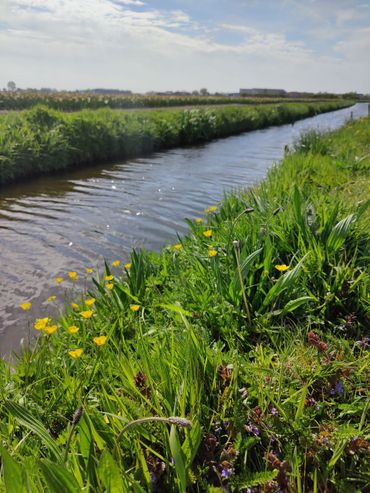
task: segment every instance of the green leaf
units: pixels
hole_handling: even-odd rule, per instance
[[[25,472],[21,465],[17,463],[9,453],[4,448],[0,446],[0,452],[3,466],[5,487],[7,492],[27,493],[26,480],[25,476]]]
[[[46,459],[44,459],[39,462],[40,469],[50,489],[54,493],[78,493],[81,491],[80,487],[78,483],[70,471],[67,470],[63,465],[54,463]]]
[[[5,401],[4,406],[11,415],[22,425],[29,429],[39,437],[44,444],[49,450],[58,462],[62,462],[62,456],[61,452],[59,448],[55,442],[51,437],[46,429],[42,423],[36,418],[27,410],[21,406],[14,402],[10,401]]]
[[[264,485],[269,481],[273,481],[276,477],[278,473],[277,469],[272,471],[267,471],[257,472],[250,475],[240,483],[239,488],[240,489],[244,489],[257,486]]]
[[[185,456],[180,443],[177,431],[175,426],[171,426],[169,441],[171,453],[174,460],[176,473],[180,483],[179,486],[179,492],[185,493],[187,484],[187,476],[185,462]]]
[[[328,237],[327,246],[330,251],[335,252],[342,246],[349,232],[349,230],[356,217],[355,214],[350,214],[345,218],[337,223],[333,228]]]
[[[186,457],[187,467],[190,468],[198,450],[199,446],[201,442],[202,434],[202,430],[199,422],[193,422],[192,428],[188,431],[187,436],[182,446],[182,449]]]
[[[125,493],[124,484],[122,478],[122,474],[117,464],[114,460],[110,453],[106,450],[104,450],[101,457],[98,467],[98,477],[102,482],[104,486],[106,491],[112,493]]]
[[[281,314],[284,315],[288,313],[292,312],[304,304],[309,302],[311,301],[315,301],[315,298],[311,296],[304,296],[299,298],[289,301],[281,311]]]

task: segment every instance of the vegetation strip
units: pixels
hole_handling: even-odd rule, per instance
[[[191,233],[160,253],[133,252],[129,263],[122,265],[118,259],[105,267],[104,276],[94,278],[95,289],[81,297],[63,288],[65,279],[56,279],[68,299],[63,318],[53,322],[46,313],[32,325],[41,333],[34,348],[21,353],[15,365],[0,362],[0,427],[1,449],[0,491],[71,492],[87,491],[96,492],[209,492],[367,491],[370,485],[369,358],[368,275],[369,244],[368,232],[370,119],[363,119],[324,137],[312,132],[303,136],[292,151],[256,188],[227,196],[220,206],[210,205],[203,217],[188,221]],[[83,281],[84,273],[71,272],[67,275],[74,284]],[[30,304],[26,299],[21,308],[26,318]]]
[[[165,108],[180,106],[204,106],[233,104],[244,105],[271,104],[297,102],[297,98],[264,96],[257,97],[253,96],[234,97],[220,95],[216,96],[209,96],[173,95],[169,96],[145,95],[102,94],[71,92],[57,92],[9,91],[0,91],[0,112],[4,110],[20,110],[29,109],[37,105],[45,105],[52,109],[63,111],[78,111],[84,109],[96,109],[103,108],[120,109]],[[310,97],[299,97],[299,102],[310,103],[319,101],[357,100],[356,93],[349,93],[341,96],[332,94],[320,94]]]
[[[212,109],[166,110],[135,112],[116,112],[112,110],[86,110],[69,114],[52,110],[46,107],[36,107],[31,110],[15,114],[0,115],[0,186],[17,180],[52,172],[70,167],[143,155],[154,151],[182,145],[192,144],[272,125],[277,125],[295,121],[316,114],[342,108],[352,103],[342,101],[331,102],[295,103],[241,107],[227,107]]]

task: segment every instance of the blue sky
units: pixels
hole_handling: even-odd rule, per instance
[[[152,90],[191,90],[205,87],[212,91],[238,91],[240,87],[266,87],[296,90],[345,92],[349,91],[370,92],[370,0],[185,0],[0,0],[0,86],[5,86],[8,80],[14,80],[19,87],[54,87],[58,89],[77,89],[99,87],[128,89],[141,92]]]

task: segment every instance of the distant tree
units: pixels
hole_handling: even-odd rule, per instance
[[[205,88],[201,88],[203,89],[199,89],[201,90],[199,91],[202,96],[206,96],[209,95],[208,90]]]
[[[193,96],[199,96],[199,91],[197,90],[193,90],[192,93]]]
[[[16,89],[16,85],[14,81],[9,81],[7,84],[8,91],[14,92]]]

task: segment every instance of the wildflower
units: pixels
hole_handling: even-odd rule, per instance
[[[225,479],[229,478],[232,474],[233,472],[232,468],[231,468],[229,463],[226,462],[228,461],[224,461],[225,464],[223,466],[221,470],[221,477]]]
[[[37,319],[34,324],[34,328],[37,330],[42,330],[46,327],[50,320],[47,316],[46,318]]]
[[[46,301],[49,302],[51,302],[55,300],[56,298],[56,296],[54,295],[49,297],[48,297]]]
[[[65,280],[61,277],[57,277],[56,279],[55,277],[55,282],[59,284],[63,282]]]
[[[93,273],[93,268],[89,267],[87,267],[86,269],[85,267],[85,272],[89,274]]]
[[[44,328],[44,332],[45,332],[49,335],[50,335],[56,332],[57,328],[58,328],[57,325],[53,324],[55,325],[47,326]]]
[[[175,244],[173,248],[176,250],[181,250],[182,248],[182,244]]]
[[[86,298],[85,303],[87,306],[91,306],[95,303],[96,299],[94,298],[89,298],[91,299],[87,299]]]
[[[105,275],[104,278],[105,281],[110,281],[114,279],[114,276],[112,275]]]
[[[94,337],[93,339],[94,343],[98,346],[102,346],[106,344],[107,338],[107,336],[100,336],[98,337]]]
[[[260,430],[257,426],[253,424],[250,424],[245,426],[245,430],[250,433],[256,436],[260,435]]]
[[[213,206],[215,205],[211,206],[207,208],[203,211],[205,211],[205,213],[210,214],[208,213],[215,212],[217,210],[217,206]]]
[[[79,331],[79,327],[75,326],[76,325],[72,325],[68,327],[67,330],[70,334],[74,334],[78,332]]]
[[[114,285],[113,283],[108,283],[106,284],[105,285],[106,289],[111,290],[113,289]]]
[[[214,249],[212,249],[212,248],[208,250],[208,255],[209,257],[213,257],[217,256],[218,252]]]
[[[277,264],[279,265],[275,265],[275,268],[280,272],[284,272],[289,269],[289,268],[290,267],[285,264]]]
[[[203,232],[203,234],[206,238],[210,238],[211,237],[213,233],[212,230],[207,230]]]
[[[78,279],[78,277],[77,272],[73,271],[69,271],[71,272],[68,272],[68,274],[71,280],[73,281],[77,281]]]
[[[203,219],[199,217],[198,217],[196,218],[195,219],[195,223],[199,224],[203,222]]]
[[[20,305],[20,308],[25,311],[29,310],[31,308],[32,304],[31,302],[25,302]]]
[[[107,415],[104,415],[103,419],[106,424],[109,424],[110,423],[109,419]]]
[[[82,317],[86,319],[91,318],[92,314],[93,316],[93,311],[91,310],[87,310],[89,311],[81,311],[80,314]]]
[[[125,265],[124,263],[124,268],[127,270],[131,269],[132,265],[131,263],[126,263]]]
[[[130,305],[130,309],[131,311],[136,312],[140,309],[140,305],[135,304],[131,304],[133,305]]]
[[[71,307],[74,309],[78,309],[79,307],[79,305],[75,303],[71,303]]]
[[[76,349],[68,352],[68,353],[73,359],[77,359],[78,358],[82,355],[83,351],[83,349],[82,348],[78,348]]]
[[[120,260],[116,260],[112,262],[112,266],[114,267],[118,267],[120,265],[121,261]]]

